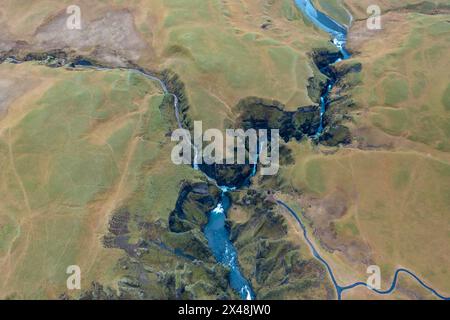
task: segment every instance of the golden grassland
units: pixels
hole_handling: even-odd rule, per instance
[[[130,199],[141,200],[139,209],[151,220],[166,219],[175,205],[180,181],[193,176],[188,167],[175,167],[170,160],[171,143],[166,135],[168,128],[159,109],[162,101],[162,95],[157,85],[135,74],[125,71],[98,72],[94,71],[72,71],[57,69],[27,63],[19,65],[0,65],[0,73],[4,76],[12,74],[22,80],[34,83],[33,89],[23,92],[21,98],[11,103],[8,114],[0,121],[0,166],[2,170],[0,213],[0,263],[1,267],[0,284],[2,298],[55,298],[65,290],[66,267],[75,264],[81,267],[84,287],[94,280],[113,284],[115,275],[113,269],[121,252],[103,248],[102,241],[111,212]]]
[[[364,64],[364,68],[361,74],[361,85],[351,92],[358,104],[365,106],[362,112],[355,115],[359,128],[364,125],[378,128],[389,135],[425,145],[431,149],[446,152],[450,151],[450,129],[449,125],[450,117],[450,89],[449,85],[450,77],[446,70],[449,65],[448,53],[450,49],[450,28],[448,24],[446,15],[431,16],[416,14],[409,14],[402,17],[391,17],[396,20],[388,25],[389,31],[381,33],[374,38],[369,38],[360,44],[362,53],[356,59]],[[379,50],[381,45],[385,45],[384,50]],[[387,19],[391,18],[390,14]]]
[[[290,109],[313,104],[307,93],[308,78],[319,72],[311,65],[310,59],[306,55],[312,48],[329,46],[327,35],[310,27],[290,0],[274,1],[231,1],[215,0],[211,1],[195,0],[190,1],[172,0],[139,0],[131,4],[124,1],[104,1],[100,2],[80,1],[83,21],[87,24],[104,16],[106,12],[125,10],[132,13],[134,23],[145,48],[140,53],[138,64],[156,69],[170,68],[177,72],[185,84],[191,105],[190,115],[193,120],[202,119],[205,123],[205,127],[215,127],[222,128],[234,119],[234,107],[240,99],[249,96],[257,96],[281,101]],[[8,0],[3,9],[3,21],[10,38],[32,41],[34,33],[43,25],[47,25],[54,17],[63,14],[69,2],[53,1],[48,0],[31,5]]]
[[[372,261],[381,267],[385,276],[383,283],[386,287],[392,275],[394,268],[401,266],[413,269],[424,278],[442,290],[448,290],[449,280],[447,268],[448,264],[448,243],[450,235],[448,231],[448,209],[450,204],[448,200],[450,165],[444,162],[412,152],[363,151],[359,150],[342,150],[333,155],[324,156],[311,149],[309,156],[303,152],[299,155],[300,161],[292,168],[284,173],[290,184],[301,191],[311,192],[323,201],[306,210],[311,212],[309,216],[313,223],[322,214],[329,214],[335,226],[327,232],[337,232],[337,245],[342,238],[361,241],[369,246]],[[365,273],[367,266],[357,261],[351,261],[355,258],[350,251],[345,257],[337,257],[338,262],[344,260],[350,261],[339,275],[343,281],[350,281]],[[322,203],[332,200],[334,194],[342,194],[341,198],[345,199],[346,212],[343,217],[333,217],[333,212],[327,212]],[[309,201],[303,201],[305,208]],[[334,206],[338,207],[340,203],[336,202]]]
[[[385,14],[390,11],[400,11],[405,9],[409,9],[413,11],[420,7],[419,11],[420,10],[425,10],[439,6],[448,5],[448,1],[444,0],[426,0],[428,1],[420,0],[380,0],[375,3],[370,0],[343,0],[344,5],[350,10],[355,20],[366,19],[368,15],[367,12],[367,8],[372,5],[378,5],[382,12],[380,13]],[[330,1],[334,3],[334,0]]]
[[[316,8],[325,13],[332,18],[343,25],[348,26],[352,23],[352,17],[349,11],[345,5],[347,1],[343,0],[314,0],[313,2]]]
[[[313,0],[314,6],[343,25],[348,26],[352,20],[365,20],[368,16],[367,9],[372,5],[378,5],[384,14],[387,11],[400,9],[410,5],[418,4],[423,2],[423,0],[382,0],[375,2],[367,0]],[[433,3],[446,3],[442,0],[430,1]]]

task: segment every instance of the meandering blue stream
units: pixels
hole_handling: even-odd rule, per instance
[[[297,213],[292,209],[288,205],[282,201],[278,200],[277,203],[286,209],[293,216],[300,226],[303,232],[303,235],[309,247],[315,258],[321,262],[325,266],[335,288],[338,300],[342,300],[342,292],[361,286],[365,287],[379,294],[386,295],[391,294],[396,288],[398,282],[398,278],[400,273],[404,273],[410,276],[414,279],[424,288],[437,297],[444,300],[450,300],[450,297],[447,297],[439,293],[434,289],[421,280],[417,275],[410,271],[404,268],[400,268],[395,271],[394,277],[390,287],[386,290],[381,290],[370,288],[367,283],[361,282],[356,282],[352,284],[345,286],[339,285],[336,279],[332,269],[325,259],[321,256],[310,239],[308,235],[307,229]]]

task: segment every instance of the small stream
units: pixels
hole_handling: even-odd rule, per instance
[[[398,283],[399,275],[403,273],[409,276],[416,281],[419,285],[438,298],[444,300],[450,300],[450,297],[445,296],[427,284],[416,275],[416,274],[409,270],[404,268],[399,268],[395,271],[393,279],[389,288],[385,290],[370,288],[367,283],[359,281],[345,286],[339,285],[337,280],[331,267],[325,259],[319,253],[310,239],[305,225],[302,221],[299,214],[298,214],[283,201],[277,200],[278,204],[286,209],[294,218],[297,221],[303,232],[303,235],[314,257],[324,265],[330,277],[336,292],[338,300],[342,300],[342,294],[346,291],[351,290],[357,287],[364,287],[380,295],[388,295],[394,292]]]
[[[339,50],[341,54],[337,59],[329,65],[351,58],[351,54],[347,50],[345,46],[347,39],[347,28],[316,9],[313,5],[310,0],[295,0],[295,3],[300,10],[304,13],[315,26],[330,34],[333,43]],[[335,84],[335,80],[330,79],[327,83],[320,98],[320,125],[316,135],[318,138],[322,133],[324,128],[323,119],[329,103],[329,96]]]

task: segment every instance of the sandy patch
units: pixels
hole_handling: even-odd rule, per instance
[[[22,39],[20,36],[15,36],[10,33],[5,22],[0,23],[4,28],[5,32],[0,35],[0,52],[17,55],[17,53],[40,52],[46,52],[54,50],[64,50],[68,52],[75,52],[76,54],[93,56],[97,59],[105,63],[121,66],[123,66],[129,61],[137,62],[144,53],[152,52],[147,43],[140,35],[136,29],[133,14],[127,10],[110,10],[96,15],[92,17],[85,17],[82,21],[81,29],[70,30],[67,25],[68,16],[64,10],[55,15],[44,20],[31,37],[26,37]]]

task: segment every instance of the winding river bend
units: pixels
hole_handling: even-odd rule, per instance
[[[395,271],[391,286],[386,290],[380,290],[369,287],[365,282],[357,282],[344,286],[339,285],[332,269],[326,260],[319,253],[310,239],[306,227],[298,214],[285,203],[282,201],[278,200],[277,203],[288,211],[294,218],[297,221],[303,232],[303,235],[314,257],[324,265],[330,277],[335,288],[338,300],[342,300],[342,293],[357,287],[365,287],[380,295],[388,295],[394,292],[396,288],[400,274],[404,273],[412,278],[421,286],[438,298],[444,300],[450,300],[450,298],[443,295],[420,279],[416,274],[409,270],[404,268],[399,268]]]

